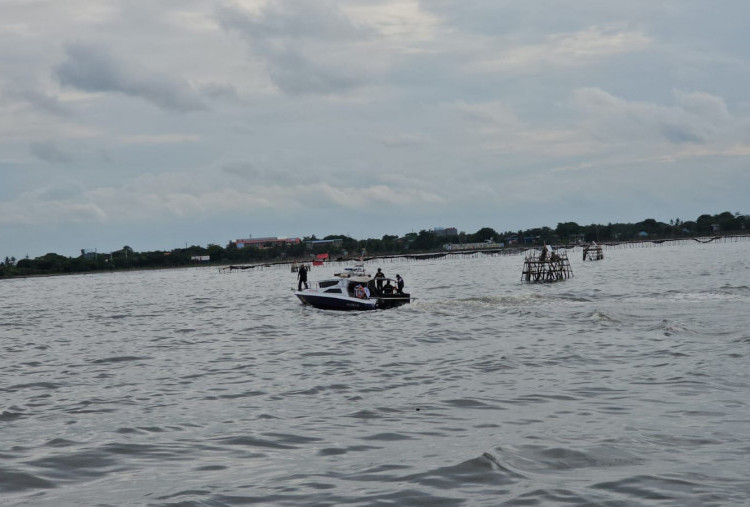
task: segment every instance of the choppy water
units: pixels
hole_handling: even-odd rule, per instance
[[[559,284],[539,286],[520,284],[521,256],[371,264],[391,275],[400,273],[417,302],[398,309],[365,313],[334,313],[301,306],[290,294],[295,275],[283,269],[223,273],[213,268],[3,280],[0,287],[0,505],[221,505],[244,504],[301,505],[493,505],[588,504],[611,505],[744,505],[750,499],[750,242],[605,251],[604,261],[585,263],[571,253],[574,278]],[[328,276],[333,268],[314,268],[311,280]]]

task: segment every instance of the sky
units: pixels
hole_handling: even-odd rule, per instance
[[[682,220],[725,211],[750,213],[750,3],[745,0],[514,1],[506,0],[108,0],[0,0],[0,256],[80,255],[80,249],[149,251],[227,243],[238,238],[348,235],[359,240],[452,226],[469,234],[487,226],[501,232],[574,221],[580,224]]]

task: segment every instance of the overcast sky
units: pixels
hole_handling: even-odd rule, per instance
[[[20,258],[53,252],[76,257],[82,248],[165,250],[191,245],[226,244],[234,238],[347,234],[357,239],[452,226],[469,233],[488,226],[500,231],[545,226],[573,220],[581,224],[698,218],[701,213],[750,212],[750,3],[746,0],[568,0],[427,0],[235,0],[0,0],[0,255]]]

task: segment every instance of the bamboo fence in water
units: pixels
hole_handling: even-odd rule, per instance
[[[352,263],[377,261],[381,263],[388,262],[392,263],[455,258],[476,258],[486,256],[499,256],[528,255],[531,250],[541,250],[541,246],[484,248],[480,249],[456,249],[454,244],[454,248],[448,251],[417,254],[404,254],[339,258],[325,262],[323,266],[351,265]],[[714,244],[731,243],[750,240],[750,235],[730,235],[726,236],[715,236],[646,240],[596,243],[604,250],[611,250],[623,248],[639,248],[658,247],[668,245],[684,245],[697,243],[706,244]],[[296,266],[303,263],[309,266],[311,262],[307,259],[292,260],[264,263],[220,266],[219,272],[230,272],[240,270],[291,269]],[[554,245],[554,249],[560,252],[564,250],[571,251],[582,251],[590,244],[583,243],[579,244]]]

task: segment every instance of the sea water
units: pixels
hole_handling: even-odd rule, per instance
[[[750,242],[607,249],[603,261],[584,263],[576,251],[570,253],[574,278],[551,285],[521,284],[522,256],[457,257],[424,261],[372,261],[367,268],[402,275],[415,302],[385,311],[341,313],[302,306],[292,294],[296,274],[285,268],[222,272],[216,267],[0,280],[0,504],[19,505],[537,505],[560,504],[637,505],[746,505],[750,499]],[[309,280],[328,277],[341,266],[313,267]]]

